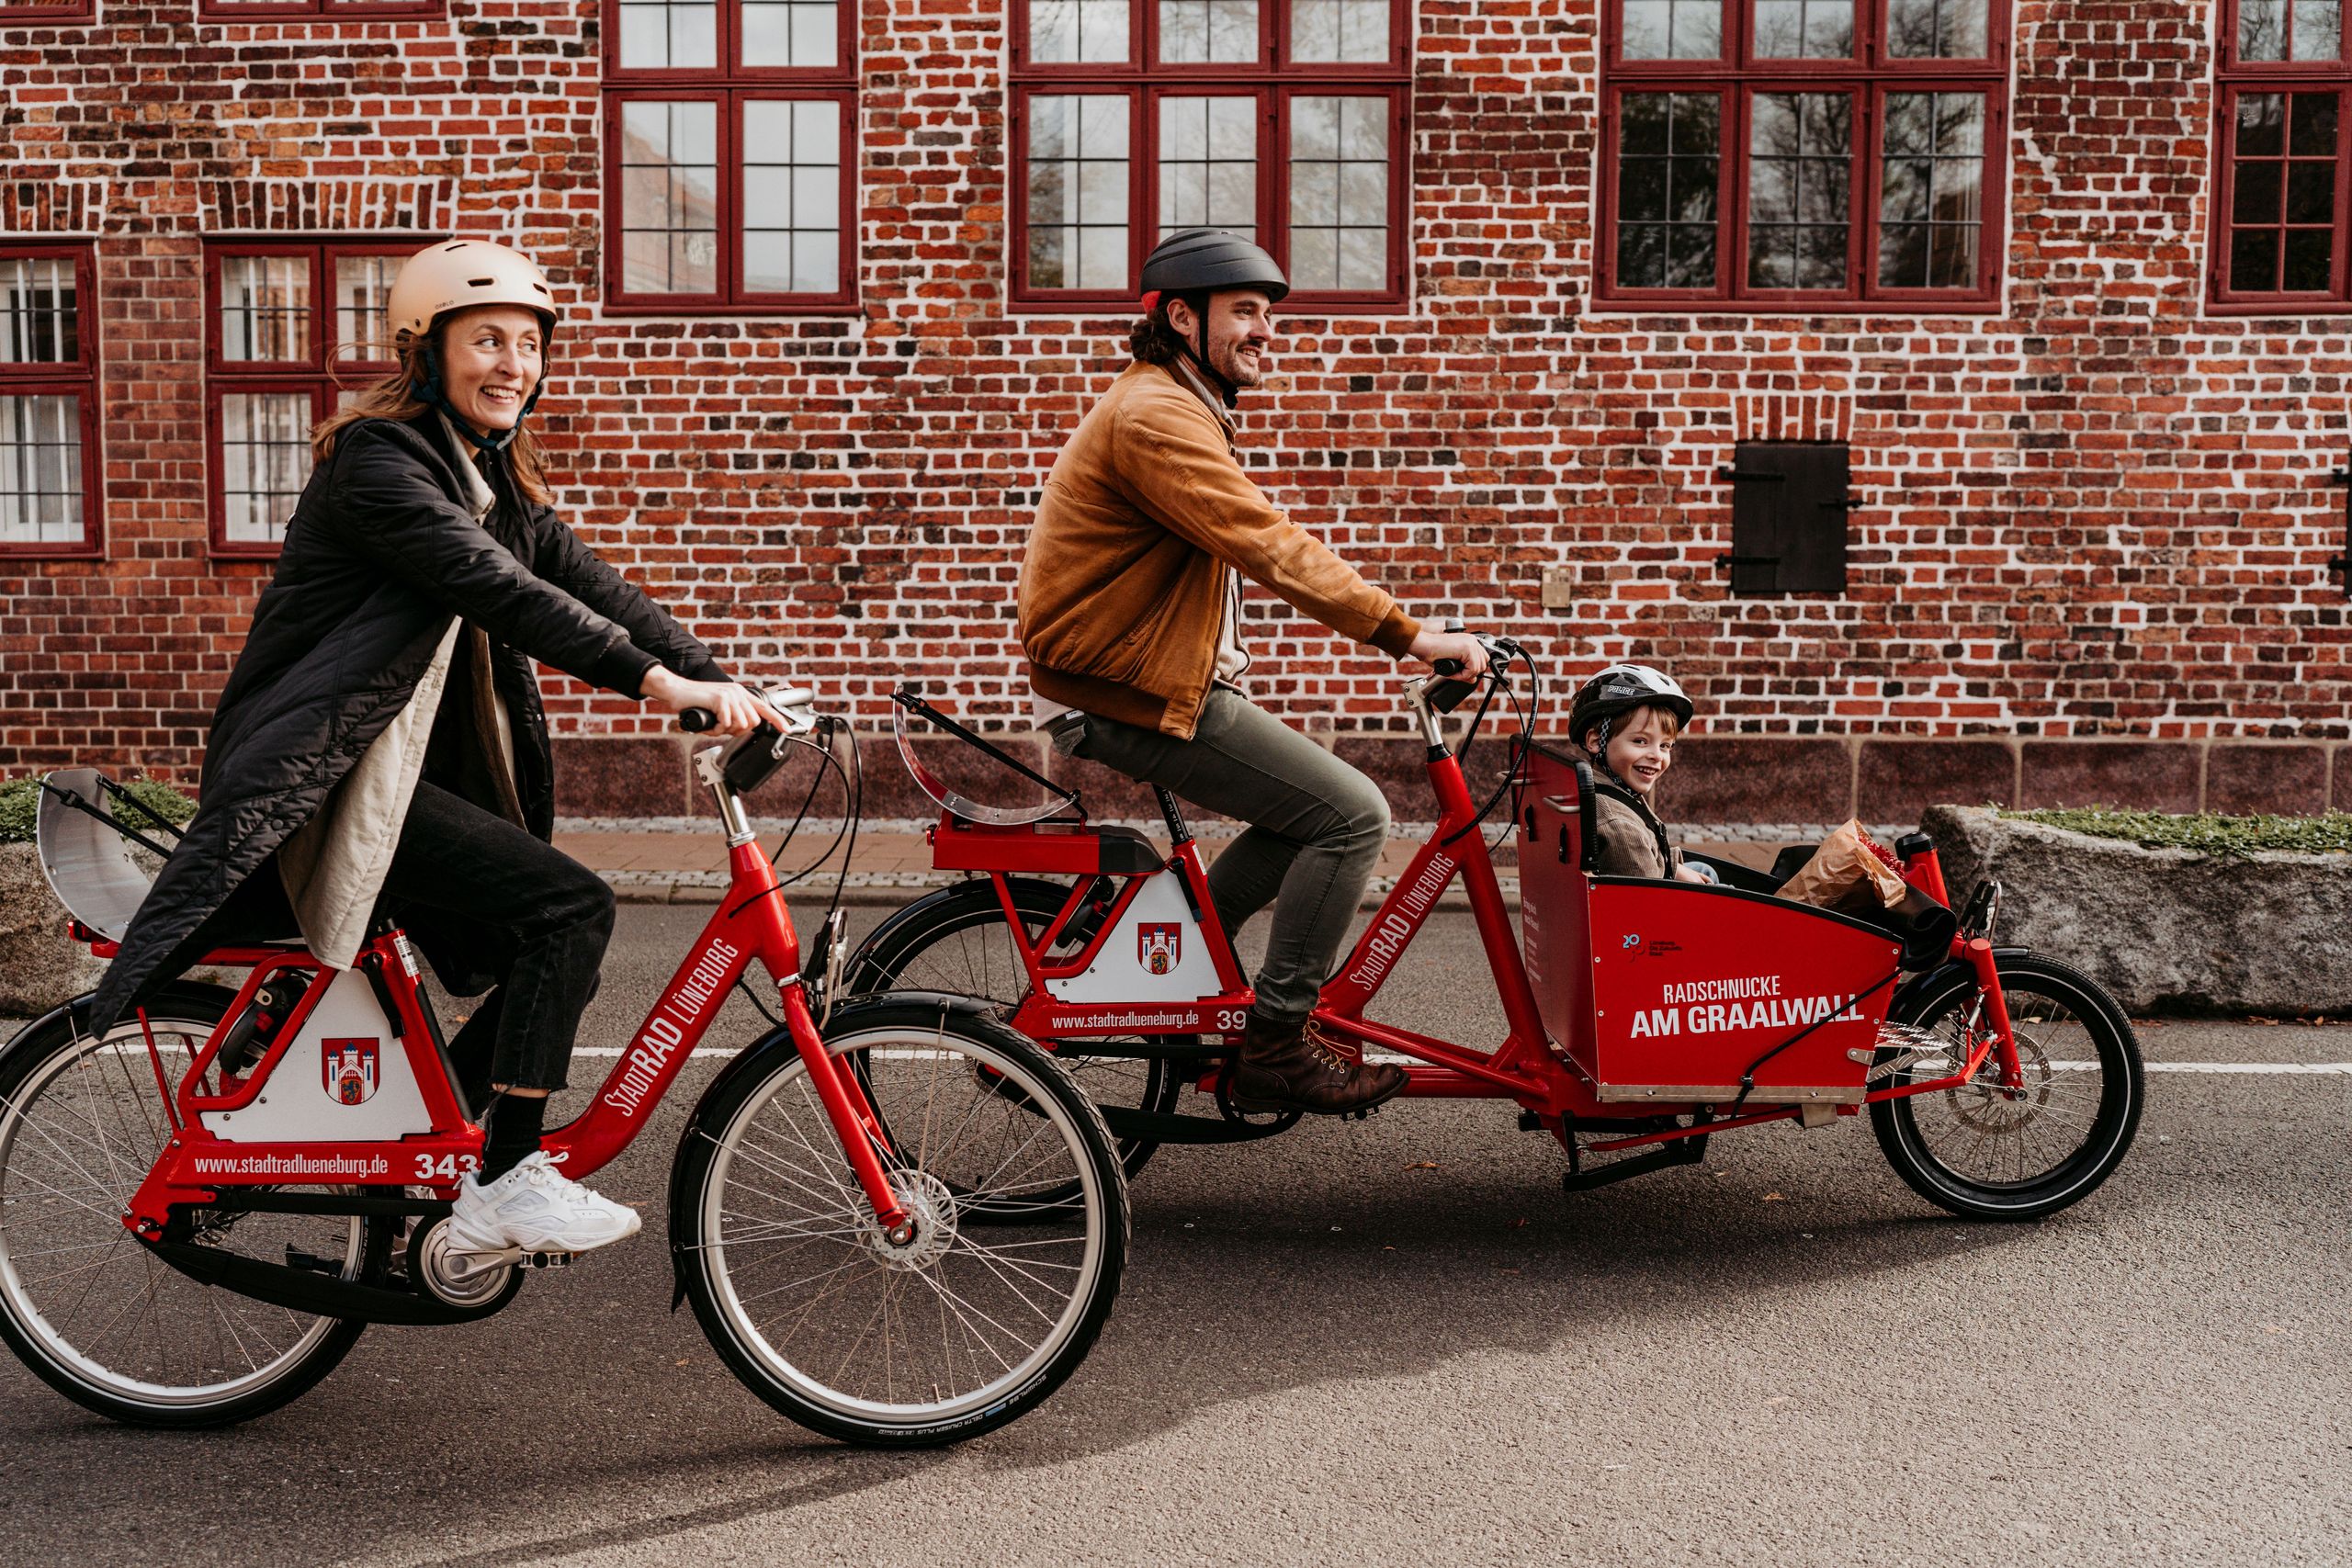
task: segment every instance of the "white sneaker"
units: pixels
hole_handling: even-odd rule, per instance
[[[625,1239],[639,1231],[642,1220],[635,1210],[615,1202],[562,1176],[555,1168],[564,1156],[535,1151],[506,1173],[484,1185],[474,1173],[464,1178],[448,1222],[450,1244],[461,1251],[490,1253],[514,1248],[527,1252],[579,1253]]]

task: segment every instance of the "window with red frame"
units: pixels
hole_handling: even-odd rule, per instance
[[[96,18],[96,0],[0,0],[0,28],[25,25],[54,25],[95,22]]]
[[[842,310],[854,306],[856,0],[605,0],[605,301],[614,310],[749,314]]]
[[[286,19],[439,17],[447,13],[446,0],[199,0],[198,16],[208,19],[265,20]]]
[[[2352,124],[2346,99],[2352,87],[2352,59],[2347,59],[2343,0],[2223,0],[2211,295],[2216,306],[2258,311],[2338,308],[2352,301],[2352,276],[2347,275],[2347,130]]]
[[[96,555],[100,551],[96,368],[92,245],[0,243],[0,555]]]
[[[1991,305],[1997,297],[2007,101],[2007,0],[1609,0],[1605,8],[1604,147],[1598,294],[1604,301],[1719,310],[1785,305],[1936,309]]]
[[[1395,308],[1406,298],[1410,9],[1404,0],[1015,0],[1012,9],[1014,300],[1028,304],[1130,304],[1137,296],[1142,261],[1165,233],[1195,225],[1231,229],[1259,240],[1283,266],[1293,287],[1285,307]]]
[[[310,429],[345,401],[396,368],[384,307],[393,276],[421,242],[411,240],[394,247],[331,242],[291,243],[216,243],[207,248],[205,272],[208,343],[208,465],[211,544],[216,554],[275,555],[311,468]]]

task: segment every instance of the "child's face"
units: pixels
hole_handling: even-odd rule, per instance
[[[1646,798],[1671,763],[1678,733],[1669,716],[1657,708],[1645,707],[1621,716],[1612,726],[1603,756],[1606,765],[1639,795]]]

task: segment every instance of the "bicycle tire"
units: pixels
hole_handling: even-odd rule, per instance
[[[824,1033],[834,1057],[864,1054],[875,1068],[876,1110],[894,1134],[888,1166],[921,1221],[915,1243],[893,1250],[880,1234],[787,1033],[779,1032],[747,1052],[707,1094],[684,1135],[672,1185],[672,1243],[682,1286],[718,1357],[758,1396],[801,1427],[854,1445],[901,1449],[946,1445],[1000,1427],[1037,1406],[1077,1370],[1109,1316],[1122,1277],[1131,1226],[1124,1175],[1101,1115],[1054,1059],[966,999],[905,993],[850,999],[837,1006]],[[956,1160],[987,1160],[1000,1147],[970,1131],[975,1118],[998,1115],[1023,1139],[994,1168],[1022,1157],[1050,1129],[1057,1135],[1013,1172],[1023,1176],[1044,1159],[1071,1162],[1076,1201],[1035,1211],[1033,1240],[1003,1227],[962,1228],[945,1172]],[[1046,1323],[1036,1345],[1006,1347],[1012,1302]],[[940,1341],[935,1349],[907,1327],[912,1312],[935,1313]],[[1014,1200],[968,1173],[956,1188],[1001,1207]],[[760,1271],[779,1266],[793,1273],[813,1264],[818,1273],[777,1286]],[[1018,1089],[1023,1104],[978,1080],[978,1065]],[[908,1281],[895,1337],[889,1306],[899,1281]],[[942,1094],[971,1102],[962,1115],[935,1102]],[[855,1332],[830,1375],[820,1368]],[[1002,1369],[988,1374],[980,1348]],[[1067,1297],[1051,1293],[1067,1270]],[[958,1349],[971,1376],[957,1380]]]
[[[2136,1037],[2119,1006],[2089,976],[2053,960],[2026,953],[1998,960],[1998,972],[2027,1073],[2027,1087],[2014,1099],[1998,1089],[1996,1059],[1989,1055],[1977,1081],[1951,1089],[1879,1100],[1871,1106],[1873,1132],[1891,1166],[1912,1190],[1951,1213],[1975,1219],[2021,1221],[2043,1218],[2079,1201],[2101,1186],[2130,1148],[2144,1103],[2144,1073]],[[1959,971],[1917,997],[1898,1021],[1943,1034],[1955,1053],[1964,1044],[1956,1032],[1978,993],[1973,974]],[[2004,1179],[1959,1169],[1922,1125],[1923,1101],[1937,1105],[1968,1133],[1968,1145],[1997,1163],[2000,1149],[2013,1146],[2020,1156],[2015,1175]],[[2062,1131],[2070,1117],[2083,1128],[2078,1141],[2049,1164],[2028,1170],[2021,1134],[2040,1122]],[[1945,1076],[1953,1070],[1950,1055],[1906,1066],[1901,1049],[1882,1049],[1871,1076],[1881,1085]],[[2069,1021],[2078,1026],[2090,1057],[2053,1055]],[[2087,1107],[2074,1084],[2096,1066],[2099,1084]]]
[[[366,1325],[299,1314],[197,1283],[145,1250],[118,1219],[168,1136],[136,1016],[92,1040],[74,1022],[76,1002],[37,1020],[0,1052],[0,1338],[45,1383],[77,1404],[120,1423],[160,1428],[201,1429],[234,1425],[278,1409],[316,1386],[350,1351]],[[345,1278],[357,1278],[380,1268],[389,1233],[380,1222],[252,1215],[219,1224],[208,1238],[219,1246],[242,1234],[256,1257],[280,1250],[251,1237],[341,1231]],[[157,1038],[199,1048],[236,995],[223,987],[183,983],[167,987],[145,1010]],[[142,1347],[107,1341],[116,1325],[51,1321],[80,1311],[102,1279],[116,1292],[132,1280],[148,1294],[153,1342]],[[243,1373],[178,1384],[133,1374],[129,1362],[143,1356],[153,1374],[170,1359],[199,1368],[240,1356],[248,1363]],[[41,1111],[53,1100],[62,1111],[70,1096],[75,1121],[51,1133]],[[286,1348],[264,1362],[255,1362],[250,1345],[281,1335]],[[23,1266],[43,1255],[68,1260],[34,1280]],[[44,1152],[60,1173],[57,1182],[40,1175]]]

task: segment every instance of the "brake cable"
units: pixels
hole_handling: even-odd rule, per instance
[[[1519,734],[1513,738],[1509,761],[1498,786],[1469,821],[1439,842],[1442,850],[1480,827],[1513,784],[1532,736],[1530,718],[1522,716]],[[1466,757],[1475,743],[1477,731],[1496,694],[1506,684],[1501,671],[1515,660],[1526,666],[1531,680],[1532,696],[1540,695],[1540,679],[1525,651],[1515,645],[1487,683],[1487,691],[1472,716],[1461,746],[1454,751],[1457,763]],[[1515,716],[1522,716],[1514,692],[1511,701]]]
[[[821,747],[803,737],[786,737],[788,743],[807,748],[820,759],[820,765],[801,805],[769,858],[775,866],[799,829],[829,770],[842,781],[845,811],[843,821],[824,851],[801,870],[778,880],[772,892],[779,893],[815,874],[832,859],[837,850],[842,852],[831,900],[820,928],[829,931],[833,915],[840,908],[854,859],[856,838],[862,817],[863,787],[862,750],[850,726],[832,716],[823,716],[819,724],[829,743]],[[739,976],[737,986],[768,1021],[780,1027],[784,1020],[769,1010],[744,976]],[[854,775],[843,769],[831,744],[831,738],[836,733],[848,735]],[[729,911],[730,915],[748,906],[749,900]]]

